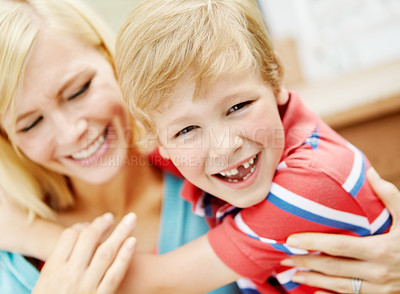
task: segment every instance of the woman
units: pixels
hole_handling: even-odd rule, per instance
[[[86,222],[109,211],[117,221],[127,214],[122,223],[103,244],[101,239],[114,222],[109,213],[88,225],[74,227],[67,231],[50,262],[43,269],[44,276],[52,274],[53,263],[58,271],[73,273],[76,279],[69,280],[62,276],[57,289],[95,290],[99,293],[109,293],[116,289],[110,283],[118,284],[132,251],[134,240],[129,237],[134,226],[134,215],[126,213],[134,210],[139,220],[134,234],[138,241],[136,252],[167,252],[206,232],[207,228],[203,220],[191,214],[191,208],[179,198],[180,180],[150,165],[144,156],[140,155],[134,145],[136,133],[134,124],[122,102],[114,71],[113,58],[114,39],[108,28],[81,3],[73,0],[0,0],[0,72],[1,164],[2,212],[2,228],[10,237],[2,239],[0,248],[19,252],[45,260],[54,244],[59,232],[57,225],[43,232],[39,219],[28,226],[23,218],[18,218],[24,211],[13,208],[15,204],[44,219],[52,219],[64,227],[80,222]],[[2,251],[0,262],[0,293],[30,293],[38,275],[37,270],[19,255]],[[50,284],[41,281],[39,292],[44,292]],[[82,286],[77,286],[80,277],[84,281]]]

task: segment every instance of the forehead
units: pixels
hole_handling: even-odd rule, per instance
[[[74,36],[62,31],[45,30],[40,32],[34,45],[27,66],[24,79],[24,86],[32,85],[46,81],[55,81],[62,76],[68,74],[72,74],[72,71],[79,67],[79,62],[83,62],[85,60],[85,56],[91,47]]]
[[[56,30],[42,29],[37,36],[27,61],[25,75],[20,78],[21,86],[14,102],[14,106],[7,110],[1,122],[1,123],[6,130],[13,126],[15,118],[20,114],[34,110],[44,108],[48,106],[65,86],[68,81],[77,77],[86,71],[95,70],[95,65],[100,63],[105,60],[104,56],[93,46],[71,34],[61,30]]]
[[[160,124],[159,117],[163,120],[162,125],[166,121],[173,121],[178,117],[190,117],[189,113],[197,113],[200,109],[207,108],[212,109],[221,108],[239,98],[248,98],[253,97],[260,93],[264,88],[265,84],[260,74],[255,71],[242,71],[244,72],[228,73],[220,75],[214,82],[210,83],[206,91],[200,92],[198,96],[195,94],[196,88],[194,82],[186,77],[186,78],[178,83],[172,95],[157,109],[152,111],[151,114],[157,125]]]
[[[58,30],[43,30],[38,35],[31,53],[26,69],[21,90],[21,95],[17,96],[16,104],[17,108],[24,108],[26,104],[35,103],[36,99],[32,98],[47,97],[53,97],[67,81],[86,67],[90,65],[91,56],[95,51],[92,47],[71,34]]]

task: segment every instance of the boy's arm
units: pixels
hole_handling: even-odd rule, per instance
[[[38,217],[34,218],[30,223],[27,212],[20,208],[3,194],[0,189],[0,235],[3,236],[0,240],[0,249],[6,251],[17,252],[23,255],[33,257],[42,260],[46,260],[50,252],[52,252],[59,237],[64,229],[62,226],[51,221],[42,219]]]
[[[205,293],[212,290],[235,281],[241,277],[223,263],[217,256],[212,249],[208,240],[207,235],[201,237],[173,251],[163,255],[155,255],[151,254],[135,253],[127,273],[117,293],[138,293],[142,294],[153,293],[172,293],[176,294],[181,293]],[[35,253],[35,257],[47,260],[63,230],[61,227],[52,227],[52,222],[37,219],[36,227],[28,233],[32,235],[28,240],[52,240],[45,246],[43,246],[45,242],[40,242],[43,248],[39,246],[30,247],[29,250]],[[85,239],[86,245],[89,246],[95,241],[91,239]],[[34,233],[46,234],[46,237],[40,238]],[[101,244],[93,245],[94,246],[100,246]]]
[[[173,251],[163,255],[135,254],[130,268],[122,283],[118,293],[139,293],[143,294],[152,293],[204,293],[220,287],[237,280],[240,276],[224,264],[216,255],[210,245],[207,236],[205,235]]]
[[[210,245],[206,235],[165,255],[137,254],[132,262],[128,273],[122,285],[123,293],[203,293],[234,281],[239,278],[237,274],[224,265],[215,254]],[[0,199],[0,234],[7,238],[0,238],[0,250],[16,252],[46,261],[56,246],[58,240],[65,228],[51,221],[37,217],[30,223],[28,219],[28,214],[1,194]],[[88,246],[95,242],[93,238],[82,241]],[[94,247],[101,244],[93,244]]]
[[[23,240],[22,244],[25,245],[17,252],[22,255],[36,258],[40,260],[46,261],[55,248],[60,236],[65,229],[62,225],[54,223],[54,222],[37,217],[32,223],[27,225],[26,233],[22,236]]]

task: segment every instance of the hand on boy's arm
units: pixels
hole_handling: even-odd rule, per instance
[[[143,294],[154,293],[172,293],[176,294],[205,293],[237,280],[240,276],[225,265],[215,254],[209,243],[206,235],[197,239],[169,253],[162,255],[136,254],[132,262],[132,266],[125,278],[118,293],[139,293]]]
[[[359,238],[350,236],[308,233],[293,235],[287,241],[295,247],[324,252],[332,256],[297,256],[291,259],[291,264],[297,267],[310,269],[316,272],[298,272],[293,280],[311,285],[338,292],[352,292],[352,278],[359,278],[363,281],[360,293],[400,293],[400,249],[398,245],[400,241],[400,230],[399,226],[400,210],[400,191],[393,185],[383,180],[371,169],[367,174],[369,182],[391,213],[393,220],[393,224],[389,233],[370,237]]]

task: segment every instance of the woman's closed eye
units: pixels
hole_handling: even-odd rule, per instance
[[[91,79],[86,83],[76,92],[68,98],[68,100],[72,100],[78,97],[86,92],[90,87],[92,81]]]
[[[176,138],[180,136],[188,133],[195,129],[199,128],[198,126],[192,125],[184,128],[180,131],[175,134],[175,136]]]
[[[229,108],[226,114],[227,115],[231,114],[232,113],[242,109],[248,106],[254,102],[254,100],[250,100],[248,101],[242,102],[235,105]]]
[[[19,131],[25,133],[29,131],[37,125],[37,124],[44,118],[41,116],[37,118],[34,122],[30,124],[26,127],[23,128]]]

